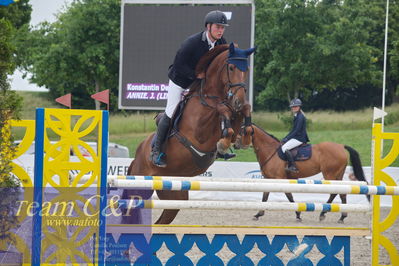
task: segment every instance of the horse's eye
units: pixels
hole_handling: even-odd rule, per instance
[[[231,71],[235,70],[234,69],[234,68],[231,64],[229,67],[230,72]]]

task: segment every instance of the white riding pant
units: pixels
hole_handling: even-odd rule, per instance
[[[302,142],[301,142],[296,139],[291,139],[287,141],[281,148],[284,154],[287,150],[290,150],[302,144]]]
[[[180,101],[182,96],[182,92],[185,90],[176,84],[171,80],[169,80],[168,94],[167,97],[167,103],[165,111],[166,115],[170,118],[172,118],[174,112],[176,108],[176,107]]]

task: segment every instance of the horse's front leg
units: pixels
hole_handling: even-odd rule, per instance
[[[226,153],[226,151],[230,146],[232,142],[232,139],[234,135],[234,131],[231,123],[232,113],[228,107],[226,105],[222,104],[218,104],[217,106],[217,110],[220,115],[221,123],[222,138],[218,141],[217,146],[217,150],[222,154]]]
[[[241,112],[244,117],[244,125],[243,129],[240,133],[241,137],[241,144],[243,148],[247,147],[251,144],[252,140],[253,131],[251,119],[251,106],[249,103],[245,103]]]
[[[260,210],[255,216],[254,214],[253,220],[255,221],[259,220],[259,217],[263,216],[265,212],[264,210]],[[269,192],[265,192],[263,193],[262,202],[266,202],[267,201],[269,196]]]

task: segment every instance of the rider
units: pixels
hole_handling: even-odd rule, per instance
[[[306,118],[301,109],[302,103],[300,99],[296,98],[291,101],[289,105],[294,116],[294,121],[293,119],[294,124],[292,129],[286,137],[281,141],[284,143],[281,148],[283,152],[286,156],[288,160],[288,166],[286,170],[297,174],[298,170],[296,166],[292,155],[290,150],[300,145],[309,141],[306,129]]]
[[[205,17],[204,21],[206,30],[195,34],[189,37],[183,42],[174,59],[173,65],[170,66],[168,74],[169,80],[167,103],[165,113],[158,123],[157,136],[151,151],[150,159],[155,166],[162,167],[166,167],[165,155],[161,150],[166,137],[171,119],[176,108],[181,99],[182,92],[192,84],[197,79],[203,79],[205,76],[195,75],[195,68],[201,57],[206,53],[217,45],[226,44],[226,40],[222,37],[226,26],[228,26],[226,16],[222,11],[215,10],[208,13]],[[221,155],[224,159],[229,159],[235,156],[235,154],[227,154]]]

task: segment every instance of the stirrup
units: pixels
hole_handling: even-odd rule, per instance
[[[151,152],[150,156],[150,160],[154,165],[158,167],[164,168],[168,165],[167,164],[165,160],[166,154],[162,152]]]
[[[299,170],[293,165],[289,166],[288,166],[284,169],[288,172],[295,173],[299,173]]]

